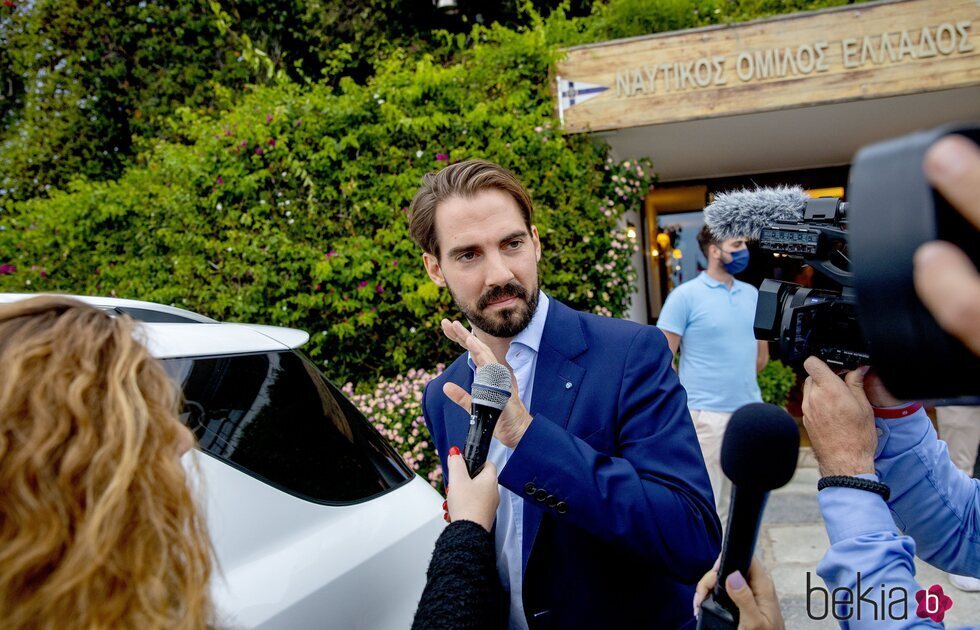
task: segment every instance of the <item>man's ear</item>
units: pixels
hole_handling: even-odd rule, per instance
[[[535,249],[536,261],[540,262],[542,251],[538,231],[535,225],[531,225],[531,236]]]
[[[423,253],[423,263],[427,273],[431,280],[439,287],[446,287],[446,282],[442,270],[437,257],[428,253]]]

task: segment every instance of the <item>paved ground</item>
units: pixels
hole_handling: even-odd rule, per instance
[[[829,545],[816,500],[816,485],[819,475],[805,454],[793,480],[785,487],[772,493],[768,502],[757,546],[757,550],[772,574],[780,599],[787,628],[797,630],[838,628],[838,623],[832,619],[817,621],[810,619],[807,610],[807,573],[810,572],[811,585],[823,587],[823,582],[816,574],[816,567]],[[953,606],[946,615],[946,628],[966,627],[980,628],[980,593],[965,593],[950,585],[946,574],[916,559],[917,577],[922,585],[940,584],[953,601]],[[818,615],[823,611],[815,594],[811,602],[811,612]],[[914,605],[909,612],[914,616]]]

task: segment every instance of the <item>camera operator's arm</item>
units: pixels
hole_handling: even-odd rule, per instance
[[[980,275],[971,261],[961,250],[947,242],[933,241],[920,247],[915,256],[914,278],[917,293],[941,326],[980,356]],[[927,176],[936,189],[980,230],[980,150],[975,143],[963,137],[952,135],[939,140],[926,153],[924,167]]]
[[[766,366],[769,360],[769,350],[768,341],[758,341],[758,349],[756,367],[757,373],[760,373]]]
[[[891,495],[889,502],[893,517],[900,529],[915,539],[919,557],[943,570],[963,575],[980,576],[980,481],[972,479],[956,468],[950,459],[946,444],[939,439],[925,411],[921,409],[905,417],[875,420],[879,430],[879,451],[875,463],[880,479],[890,487]]]
[[[853,593],[862,593],[869,586],[885,584],[890,588],[904,588],[907,593],[915,593],[921,588],[914,578],[915,542],[899,532],[882,497],[868,490],[839,487],[828,487],[818,492],[818,501],[831,544],[816,570],[831,592],[843,586]],[[874,456],[877,440],[872,407],[864,391],[864,378],[867,368],[852,371],[842,380],[821,360],[811,357],[803,364],[810,376],[804,383],[804,420],[822,476],[842,475],[877,480],[874,468]],[[848,628],[879,627],[877,603],[859,598],[849,616]],[[914,616],[905,622],[895,622],[894,628],[942,627],[932,622]]]

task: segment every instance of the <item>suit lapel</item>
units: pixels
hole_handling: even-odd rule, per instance
[[[536,362],[530,412],[536,419],[540,413],[542,419],[553,422],[563,428],[567,426],[573,404],[586,373],[586,369],[570,360],[588,350],[578,313],[552,298]],[[522,548],[523,570],[526,574],[527,563],[543,514],[541,509],[526,502],[523,517]]]

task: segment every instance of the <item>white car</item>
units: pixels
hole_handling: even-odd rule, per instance
[[[197,459],[209,526],[219,565],[212,589],[221,627],[406,629],[411,626],[436,538],[444,527],[441,495],[403,463],[398,454],[309,360],[295,350],[309,339],[309,334],[295,329],[219,322],[185,310],[152,303],[108,298],[82,297],[77,298],[117,315],[127,314],[142,322],[147,346],[182,387],[186,403],[182,419],[195,432],[200,446],[184,457]],[[0,303],[33,297],[25,294],[0,294]]]

